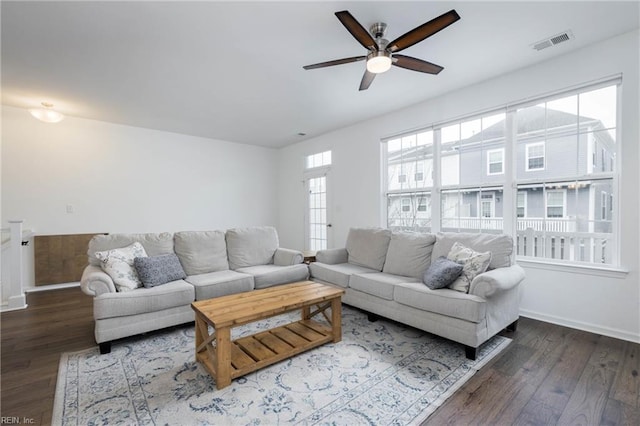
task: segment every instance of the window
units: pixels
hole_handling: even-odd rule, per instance
[[[504,182],[504,148],[505,144],[504,131],[506,114],[502,112],[496,112],[452,123],[438,129],[441,143],[440,173],[442,189],[441,196],[441,231],[476,232],[480,231],[493,232],[501,231],[504,227],[502,209],[496,209],[496,199],[502,195]]]
[[[416,172],[414,176],[416,182],[420,182],[424,181],[424,173],[425,165],[423,161],[420,161],[416,162]]]
[[[565,216],[565,197],[566,193],[562,190],[549,190],[545,193],[547,194],[547,199],[546,214],[548,218],[561,218]]]
[[[544,141],[540,143],[528,144],[526,146],[526,171],[540,170],[544,169],[545,165],[545,146]]]
[[[402,198],[402,204],[401,206],[402,212],[410,212],[411,210],[411,199],[409,198]]]
[[[409,230],[427,232],[431,230],[431,215],[430,208],[431,196],[430,189],[433,185],[432,171],[433,167],[433,132],[429,130],[405,135],[387,141],[384,147],[385,149],[383,154],[386,160],[386,169],[387,227],[396,230]]]
[[[527,208],[526,203],[527,205],[527,192],[522,191],[518,191],[517,196],[517,208],[516,206],[517,212],[517,217],[520,218],[526,217]]]
[[[489,150],[487,153],[487,175],[493,175],[500,174],[504,173],[503,164],[504,153],[504,149],[499,149],[495,150]]]
[[[425,197],[420,197],[418,203],[418,211],[421,212],[426,212],[427,210],[427,198]]]
[[[617,149],[616,136],[618,84],[605,83],[599,86],[594,86],[548,97],[531,104],[516,107],[514,113],[514,125],[517,129],[514,148],[518,162],[514,168],[518,192],[526,192],[526,217],[519,215],[519,208],[516,213],[517,255],[557,261],[614,264],[618,261],[614,257],[615,238],[612,216],[608,214],[602,191],[610,195],[615,189],[617,176],[612,165],[615,161]]]
[[[559,262],[617,265],[616,238],[617,211],[613,208],[619,174],[617,133],[617,100],[621,79],[616,79],[516,104],[481,115],[433,125],[422,131],[402,135],[383,141],[384,172],[386,176],[387,226],[392,229],[407,229],[433,232],[444,231],[475,232],[513,232],[517,256]],[[512,205],[504,204],[505,197],[513,201]],[[399,175],[405,175],[404,182],[399,182]]]
[[[327,151],[319,153],[310,155],[305,157],[305,169],[310,169],[327,166],[331,165],[331,151]]]

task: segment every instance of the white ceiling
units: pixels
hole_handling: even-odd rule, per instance
[[[449,91],[539,62],[639,27],[639,1],[567,2],[391,2],[366,1],[344,2],[1,2],[2,104],[19,107],[33,107],[46,100],[67,115],[255,145],[280,147],[405,107]],[[305,72],[304,65],[366,53],[334,16],[334,12],[348,9],[365,28],[381,20],[388,24],[387,38],[391,40],[454,7],[462,20],[401,53],[443,65],[445,69],[436,76],[395,68],[377,77],[368,91],[357,91],[364,69],[364,61]],[[536,52],[530,44],[570,29],[576,39]]]

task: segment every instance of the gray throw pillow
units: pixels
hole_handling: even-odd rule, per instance
[[[183,279],[187,276],[176,254],[167,254],[153,257],[136,257],[134,260],[134,265],[138,275],[144,287],[149,288],[161,285],[176,280]]]
[[[424,273],[423,281],[426,286],[433,290],[446,287],[456,280],[461,274],[463,270],[463,266],[442,256],[432,262],[429,268]]]

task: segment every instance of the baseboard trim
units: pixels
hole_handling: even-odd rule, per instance
[[[596,324],[573,320],[566,318],[523,309],[521,309],[520,314],[521,316],[579,330],[593,333],[615,338],[636,343],[640,343],[640,335],[635,335],[627,331],[601,326]]]
[[[45,291],[76,287],[80,287],[80,282],[73,282],[69,283],[65,283],[48,285],[26,288],[24,291],[27,293]]]

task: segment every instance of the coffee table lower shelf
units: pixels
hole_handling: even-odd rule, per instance
[[[302,320],[252,335],[240,338],[230,342],[230,352],[224,351],[223,353],[230,353],[230,362],[229,377],[225,377],[224,382],[231,380],[293,356],[326,343],[334,341],[334,336],[332,328],[313,320]],[[218,375],[216,371],[216,357],[220,351],[202,349],[197,354],[197,360],[202,363],[211,376],[218,380]]]

